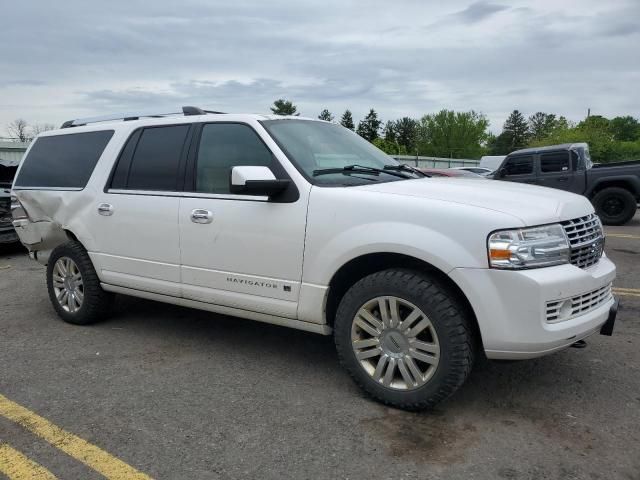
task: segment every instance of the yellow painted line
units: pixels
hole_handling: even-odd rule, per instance
[[[640,293],[640,289],[635,288],[617,287],[615,287],[611,288],[615,291],[623,291],[636,293]]]
[[[628,234],[606,233],[605,233],[605,236],[608,237],[621,238],[636,239],[640,239],[640,236],[636,235]]]
[[[149,476],[141,472],[96,446],[71,433],[64,430],[26,408],[0,395],[0,415],[18,424],[51,444],[57,448],[101,474],[108,479],[127,480],[131,479],[142,480],[150,480]]]
[[[5,443],[0,443],[0,472],[6,476],[11,480],[56,480],[56,478],[50,471],[26,457],[26,456]]]
[[[613,288],[612,290],[615,295],[620,296],[640,297],[640,290],[636,289],[623,289]]]
[[[619,292],[618,292],[613,292],[618,296],[625,296],[636,297],[640,297],[640,293]]]

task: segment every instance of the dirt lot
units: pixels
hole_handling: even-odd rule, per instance
[[[620,269],[616,283],[622,304],[614,337],[591,336],[586,349],[571,349],[542,359],[512,363],[483,363],[476,368],[466,386],[434,412],[414,414],[389,409],[363,397],[338,364],[330,338],[274,326],[123,297],[118,298],[116,315],[112,320],[90,327],[74,327],[58,320],[47,299],[43,266],[29,260],[18,248],[0,253],[0,467],[10,461],[14,472],[38,472],[66,479],[97,479],[96,466],[122,479],[136,470],[157,479],[269,478],[572,479],[640,479],[640,214],[629,226],[608,228],[606,251]],[[87,450],[86,441],[101,450]]]

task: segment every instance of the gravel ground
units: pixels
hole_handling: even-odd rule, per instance
[[[91,327],[75,327],[58,320],[47,299],[43,266],[29,260],[19,247],[0,251],[0,393],[157,479],[280,478],[561,479],[640,479],[640,296],[623,296],[614,337],[592,336],[586,349],[571,349],[536,360],[508,363],[483,362],[474,370],[466,386],[434,412],[414,414],[390,409],[364,398],[338,364],[331,338],[288,329],[120,296],[113,319]],[[61,478],[102,478],[98,474],[0,415],[0,438]],[[628,237],[608,237],[606,251],[620,269],[616,287],[640,288],[640,214],[628,226],[608,228],[611,233]]]

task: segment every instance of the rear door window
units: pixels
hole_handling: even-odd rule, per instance
[[[569,152],[554,152],[552,153],[545,153],[540,156],[540,164],[541,172],[545,173],[560,172],[565,172],[570,170],[570,161]]]
[[[15,181],[15,187],[81,189],[85,187],[97,163],[113,134],[113,130],[100,131],[40,137],[37,139],[24,160],[18,176]]]
[[[111,188],[118,189],[164,191],[179,191],[179,177],[180,163],[185,153],[190,124],[144,128],[131,136],[124,148],[113,176]]]
[[[533,156],[520,156],[518,157],[513,157],[509,158],[505,166],[507,176],[524,175],[533,173]]]

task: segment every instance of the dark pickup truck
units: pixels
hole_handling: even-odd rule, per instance
[[[622,162],[611,164],[593,164],[590,158],[588,145],[584,142],[518,150],[509,154],[493,175],[493,179],[535,184],[564,190],[584,195],[589,198],[603,223],[607,225],[623,225],[632,219],[635,214],[640,196],[640,161]]]

